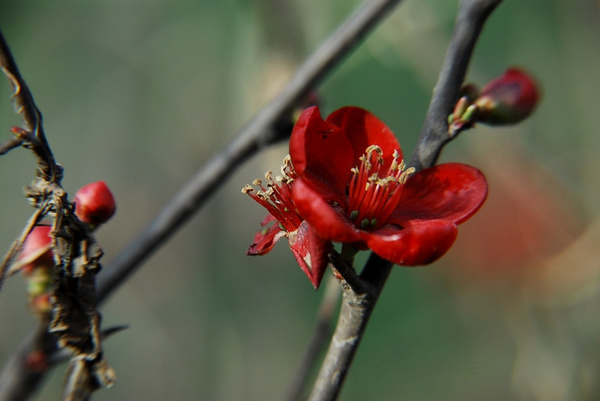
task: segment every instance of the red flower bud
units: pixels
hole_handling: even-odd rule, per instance
[[[26,264],[21,267],[22,271],[27,275],[31,274],[36,267],[50,266],[54,265],[53,253],[51,249],[52,238],[50,235],[51,227],[46,225],[41,226],[36,226],[31,232],[26,239],[22,250],[19,259],[21,262]]]
[[[499,125],[514,124],[523,120],[531,114],[536,107],[539,97],[538,89],[533,78],[522,70],[515,68],[510,68],[501,76],[491,81],[483,87],[474,103],[478,107],[476,121],[483,123],[494,125]]]
[[[30,371],[35,372],[42,372],[49,368],[50,365],[48,359],[48,355],[44,352],[40,350],[32,350],[25,358],[25,365]]]
[[[99,181],[87,185],[78,190],[75,196],[76,209],[75,213],[81,221],[89,224],[94,228],[111,218],[115,212],[116,208],[114,197],[104,181]]]

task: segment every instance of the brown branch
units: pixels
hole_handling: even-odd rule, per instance
[[[339,393],[367,325],[370,316],[392,267],[391,263],[380,258],[372,253],[363,270],[361,277],[364,283],[365,292],[359,293],[353,291],[350,286],[343,286],[343,293],[342,306],[334,334],[309,398],[310,401],[321,400],[335,400]]]
[[[13,137],[0,145],[0,156],[5,154],[9,152],[11,150],[15,148],[19,147],[23,144],[23,140],[19,138],[15,137]]]
[[[38,166],[40,175],[45,181],[59,183],[62,178],[62,168],[56,163],[45,136],[42,123],[42,116],[34,101],[32,94],[22,77],[2,32],[0,30],[0,68],[6,76],[13,89],[12,99],[16,112],[22,116],[25,131],[34,134],[35,140],[23,140],[23,144],[29,144],[33,151],[38,156]],[[8,146],[15,147],[14,139]]]
[[[109,297],[133,272],[177,231],[204,203],[244,161],[264,147],[277,141],[287,138],[291,131],[291,116],[294,109],[305,95],[311,90],[342,61],[400,0],[372,0],[351,16],[305,61],[281,94],[261,110],[227,147],[204,166],[199,171],[174,197],[139,236],[126,247],[98,276],[98,301],[101,302]],[[20,358],[13,356],[5,365],[0,375],[0,400],[28,399],[33,393],[44,375],[31,372]],[[29,336],[19,347],[15,355],[19,355],[33,348],[32,340],[33,336]],[[56,339],[47,332],[40,342],[54,345]],[[29,383],[26,388],[22,388],[22,383]]]
[[[457,100],[475,44],[485,21],[501,0],[461,0],[453,35],[443,63],[439,77],[411,163],[418,170],[433,166],[444,145],[451,139],[448,135],[447,118]],[[364,333],[366,326],[393,265],[372,253],[360,276],[364,282],[366,291],[355,293],[350,286],[344,286],[342,306],[336,329],[309,399],[311,401],[328,401],[335,400],[339,394],[345,378]]]
[[[35,211],[22,231],[21,235],[14,241],[6,255],[2,261],[0,265],[0,290],[2,289],[7,273],[10,275],[9,269],[13,263],[15,258],[19,253],[25,240],[34,227],[40,220],[43,216],[44,210],[41,208]]]
[[[295,373],[292,377],[292,381],[288,389],[287,396],[284,398],[289,401],[300,401],[305,399],[304,391],[311,372],[319,358],[320,354],[325,350],[327,343],[333,332],[333,318],[335,314],[341,293],[337,280],[332,276],[327,280],[322,301],[317,314],[317,323],[311,339],[306,349],[302,359]]]
[[[40,125],[39,112],[34,102],[33,97],[21,75],[4,37],[0,30],[0,67],[7,76],[13,89],[13,94],[12,99],[17,113],[22,115],[26,130],[32,132],[36,130],[36,127]]]
[[[114,374],[105,360],[100,339],[100,315],[97,310],[97,303],[95,287],[95,277],[100,268],[98,261],[102,254],[99,246],[90,247],[94,242],[90,234],[92,229],[80,221],[73,213],[73,207],[61,185],[63,170],[56,162],[43,130],[41,114],[26,83],[20,73],[4,37],[0,31],[0,67],[13,89],[12,100],[17,113],[21,115],[25,128],[13,127],[12,131],[23,146],[31,150],[35,154],[37,165],[36,176],[24,193],[36,209],[19,238],[14,242],[0,267],[0,288],[7,269],[15,258],[27,236],[38,222],[48,214],[54,218],[51,248],[54,254],[55,264],[51,290],[52,312],[38,314],[40,325],[35,334],[30,337],[26,347],[20,348],[8,365],[15,363],[20,368],[5,372],[0,378],[2,399],[26,399],[43,375],[38,368],[32,368],[26,356],[34,352],[43,353],[47,350],[56,350],[56,340],[62,348],[67,348],[73,353],[72,366],[78,367],[71,376],[81,378],[69,393],[82,394],[79,383],[95,383],[84,389],[86,395],[101,385],[111,385]],[[13,141],[8,146],[3,145],[3,149],[15,148],[17,142]],[[56,334],[55,339],[49,332]]]
[[[449,44],[426,116],[425,121],[412,157],[410,165],[419,170],[435,164],[443,147],[453,138],[448,134],[448,127],[447,118],[452,111],[457,101],[476,42],[488,17],[503,0],[461,0],[453,35]]]

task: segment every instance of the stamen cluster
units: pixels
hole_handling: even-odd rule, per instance
[[[400,154],[398,150],[394,150],[392,161],[386,171],[383,170],[385,161],[381,147],[372,144],[366,150],[364,155],[359,158],[361,165],[351,168],[352,176],[349,187],[349,194],[348,217],[356,226],[366,230],[377,228],[386,221],[397,205],[401,195],[401,187],[416,169],[412,168],[407,169],[404,161],[400,160]]]
[[[298,214],[293,203],[291,190],[293,181],[297,176],[292,164],[290,156],[289,155],[284,158],[280,176],[273,177],[272,171],[268,171],[264,176],[267,181],[266,186],[263,186],[263,181],[257,178],[252,184],[258,187],[258,191],[250,185],[246,185],[242,190],[243,193],[247,194],[257,202],[268,210],[268,212],[278,220],[285,231],[289,232],[296,231],[302,222],[302,218]]]

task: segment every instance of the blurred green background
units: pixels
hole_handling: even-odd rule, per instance
[[[461,228],[457,244],[441,261],[421,269],[395,268],[373,316],[342,393],[342,400],[551,400],[600,399],[600,219],[600,131],[598,97],[600,90],[600,3],[595,0],[506,0],[488,20],[467,76],[468,80],[482,84],[516,64],[532,72],[543,86],[544,99],[534,116],[519,126],[496,129],[481,127],[465,133],[446,148],[441,160],[470,163],[486,173],[491,187],[488,202],[478,214]],[[0,2],[0,26],[44,116],[46,132],[57,160],[65,167],[64,187],[72,193],[86,183],[105,179],[119,201],[116,217],[96,234],[105,251],[105,266],[139,233],[182,185],[229,141],[263,104],[273,97],[300,63],[361,2],[304,0],[134,1],[89,2],[69,0],[60,2]],[[130,323],[130,328],[105,342],[107,357],[119,376],[115,387],[95,394],[94,400],[275,400],[283,397],[314,328],[315,316],[323,291],[315,292],[296,264],[284,241],[265,257],[244,256],[265,212],[239,190],[269,169],[276,170],[287,151],[285,143],[257,155],[220,188],[200,212],[141,268],[102,308],[104,327]],[[367,108],[393,128],[408,155],[413,149],[452,29],[457,0],[407,0],[320,86],[324,115],[346,104]],[[34,158],[19,148],[0,158],[0,242],[6,250],[32,212],[21,192],[34,174]],[[14,276],[0,293],[0,361],[4,361],[35,322],[27,310],[24,280]],[[9,139],[11,126],[20,124],[9,102],[9,85],[0,84],[0,138]],[[65,366],[54,370],[37,400],[59,400]]]

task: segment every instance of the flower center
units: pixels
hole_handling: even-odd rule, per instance
[[[385,162],[382,149],[376,145],[371,145],[366,150],[364,155],[359,158],[360,166],[351,168],[352,176],[349,188],[348,218],[353,221],[356,226],[364,230],[374,229],[383,226],[397,205],[401,195],[401,188],[411,174],[416,170],[412,167],[407,169],[403,160],[399,160],[400,154],[398,150],[394,150],[393,159],[386,172],[382,169]]]
[[[273,177],[273,173],[269,170],[265,175],[267,182],[265,187],[260,179],[256,179],[252,184],[260,188],[257,192],[251,185],[246,185],[242,190],[243,193],[247,194],[257,202],[268,210],[271,215],[277,219],[284,230],[290,232],[296,231],[302,222],[302,218],[298,214],[295,208],[292,198],[292,183],[297,176],[296,172],[292,165],[290,156],[289,155],[284,158],[281,170],[281,176]]]

